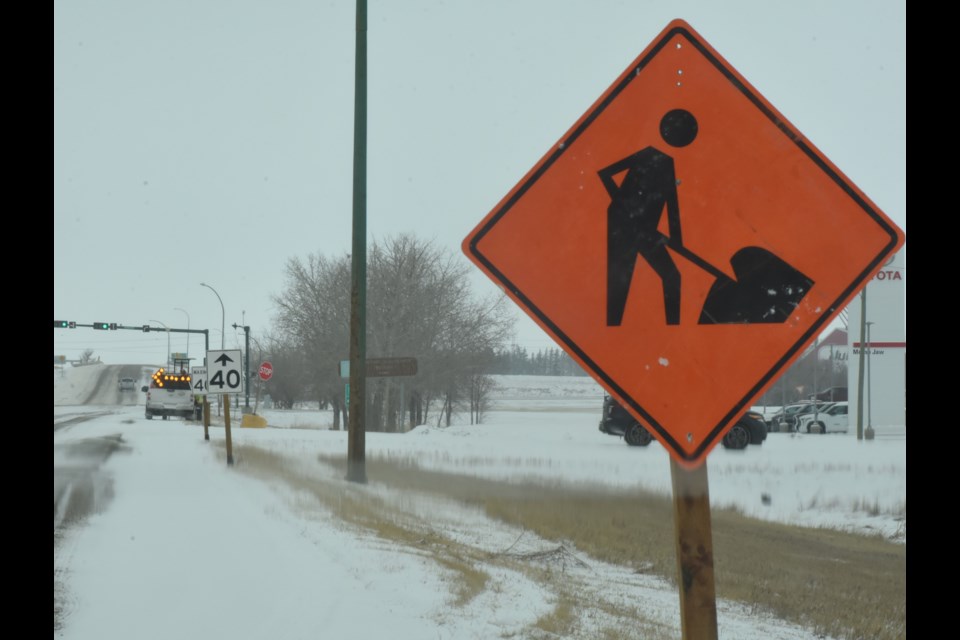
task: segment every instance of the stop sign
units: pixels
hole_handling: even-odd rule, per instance
[[[259,368],[259,376],[262,380],[267,381],[272,377],[273,373],[273,368],[270,362],[266,361],[261,364]]]

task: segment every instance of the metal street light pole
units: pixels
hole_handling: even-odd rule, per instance
[[[818,411],[819,403],[818,390],[817,371],[819,364],[819,353],[820,349],[819,336],[815,340],[814,346],[813,381],[814,422],[818,419]],[[797,423],[798,431],[799,429],[799,419]]]
[[[221,351],[225,348],[224,336],[225,326],[225,312],[223,303],[222,299],[217,291],[213,287],[208,284],[204,283],[200,283],[201,286],[208,288],[215,293],[217,297],[221,307],[222,316],[221,317],[222,320],[221,325]]]
[[[834,349],[832,343],[830,346],[830,384],[832,389],[831,396],[832,401],[836,396],[836,383],[834,355]]]
[[[872,424],[872,409],[871,388],[872,384],[871,365],[871,355],[872,347],[870,335],[871,331],[871,326],[876,323],[869,321],[865,323],[866,325],[866,344],[863,348],[867,349],[866,355],[867,371],[867,427],[865,431],[865,437],[869,440],[873,440],[875,433]]]
[[[244,375],[244,380],[246,391],[245,407],[249,410],[249,403],[250,387],[249,383],[250,361],[249,354],[250,332],[250,327],[247,325],[238,325],[235,323],[231,326],[236,330],[241,327],[245,333],[245,349],[246,361]]]
[[[259,406],[260,393],[263,381],[258,375],[257,383],[258,387],[255,399],[255,403],[253,413],[256,414]],[[263,348],[257,339],[248,333],[248,339],[252,339],[258,348],[258,362],[263,363]]]
[[[221,350],[225,349],[225,311],[222,299],[217,291],[211,286],[205,283],[199,283],[204,287],[208,288],[216,294],[221,307]],[[222,395],[218,393],[218,416],[220,410],[222,399]],[[208,366],[205,359],[203,365]]]
[[[169,327],[164,323],[158,320],[150,320],[150,322],[155,322],[161,325],[166,329],[167,337],[167,352],[165,360],[165,367],[168,367],[170,362],[170,334]]]
[[[859,336],[858,371],[857,406],[857,437],[858,441],[862,440],[864,436],[863,427],[863,392],[865,372],[864,367],[865,358],[864,347],[866,340],[866,327],[867,305],[866,295],[867,291],[867,286],[860,291],[861,306]]]
[[[188,332],[186,336],[187,340],[186,345],[186,354],[188,363],[189,365],[189,350],[190,332],[189,334],[190,328],[190,317],[189,313],[185,310],[178,307],[173,308],[182,312],[187,316],[187,326]]]

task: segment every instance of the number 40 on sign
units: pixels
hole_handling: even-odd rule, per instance
[[[239,393],[243,392],[242,354],[241,350],[212,350],[207,352],[207,393],[212,394],[222,394]]]

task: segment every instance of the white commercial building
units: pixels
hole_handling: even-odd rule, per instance
[[[862,399],[863,404],[862,425],[865,430],[869,426],[877,427],[906,426],[906,276],[905,247],[893,256],[869,282],[862,293],[853,299],[847,309],[849,353],[848,364],[849,416],[851,431],[856,431],[859,402],[858,392],[860,377],[861,343],[868,345],[862,357],[864,373]],[[861,331],[861,317],[865,322]]]

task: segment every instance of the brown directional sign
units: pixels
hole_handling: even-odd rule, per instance
[[[904,242],[903,232],[689,25],[676,19],[659,35],[462,242],[465,254],[660,440],[677,462],[694,468],[750,406],[845,307]],[[804,240],[816,237],[816,250]]]
[[[378,377],[411,376],[417,374],[417,359],[413,357],[388,357],[386,358],[369,358],[365,361],[367,377]],[[339,366],[339,370],[341,378],[348,378],[350,374],[349,360],[341,360]]]
[[[367,377],[411,376],[417,374],[417,362],[416,358],[410,357],[392,357],[388,358],[375,358],[366,360],[366,373]]]

